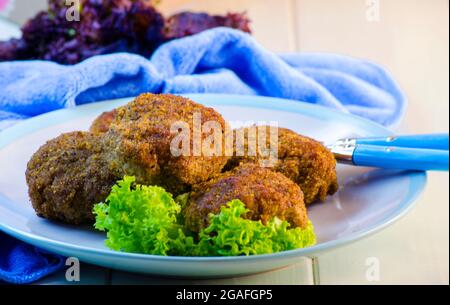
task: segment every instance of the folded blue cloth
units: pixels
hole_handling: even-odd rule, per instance
[[[0,232],[0,281],[2,280],[10,283],[21,284],[31,283],[43,277],[60,269],[64,266],[64,259],[57,255],[51,254],[21,242],[5,234]]]
[[[398,123],[405,111],[406,99],[394,81],[384,69],[370,62],[334,54],[301,53],[278,55],[264,49],[250,36],[241,32],[219,27],[191,37],[172,41],[160,47],[149,60],[137,55],[121,53],[94,57],[74,66],[66,66],[44,61],[0,62],[0,129],[10,126],[24,119],[53,110],[103,100],[135,96],[143,92],[166,93],[222,93],[273,96],[322,105],[361,116],[387,126],[392,126]],[[12,282],[27,282],[54,270],[58,264],[40,251],[0,236],[0,278]]]
[[[248,34],[225,28],[218,28],[190,37],[172,41],[160,47],[149,60],[137,55],[122,53],[93,57],[75,66],[65,66],[45,61],[22,61],[0,63],[0,130],[26,118],[57,109],[103,100],[125,97],[135,96],[143,92],[166,93],[226,93],[259,95],[286,98],[326,106],[361,116],[387,126],[397,125],[405,110],[406,99],[390,75],[381,67],[369,62],[335,54],[309,53],[301,53],[278,55],[264,49]]]

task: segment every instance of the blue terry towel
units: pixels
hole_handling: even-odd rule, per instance
[[[383,68],[366,61],[333,54],[301,53],[278,55],[264,49],[250,36],[241,32],[219,27],[191,37],[172,41],[160,47],[149,60],[137,55],[121,53],[94,57],[74,66],[66,66],[44,61],[0,62],[0,129],[8,127],[21,120],[53,110],[103,100],[135,96],[143,92],[166,93],[224,93],[271,96],[296,100],[326,106],[361,116],[387,126],[397,125],[404,112],[407,102],[395,82]],[[0,279],[12,282],[30,282],[60,267],[59,256],[51,258],[40,251],[0,234]]]
[[[19,241],[0,232],[0,280],[6,281],[10,283],[21,284],[31,283],[63,267],[64,265],[64,260],[62,257],[48,253],[32,246]]]
[[[278,55],[264,49],[248,34],[225,28],[219,28],[203,32],[194,36],[172,41],[160,47],[149,60],[137,55],[122,53],[94,57],[74,66],[65,66],[45,61],[0,62],[0,129],[5,128],[23,119],[53,110],[101,100],[135,96],[143,92],[166,93],[223,93],[260,95],[291,99],[326,106],[361,116],[387,126],[397,125],[404,112],[406,104],[404,96],[394,81],[384,69],[370,62],[334,54],[312,53],[301,53]]]

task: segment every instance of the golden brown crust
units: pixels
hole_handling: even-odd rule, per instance
[[[177,194],[187,191],[191,185],[203,182],[219,173],[229,158],[222,156],[194,156],[192,149],[194,140],[193,133],[193,122],[194,114],[200,114],[202,124],[209,121],[218,122],[221,129],[222,137],[225,130],[225,122],[221,115],[213,109],[203,106],[183,97],[171,95],[142,94],[132,102],[118,109],[115,118],[111,123],[109,131],[105,134],[104,143],[107,150],[111,152],[108,158],[113,167],[124,169],[124,174],[137,176],[137,183],[148,184],[156,184],[164,187],[169,191]],[[172,124],[180,121],[187,123],[190,129],[190,141],[191,155],[175,157],[171,154],[170,146],[173,139],[176,135],[171,133]],[[207,137],[208,133],[202,133],[202,142]]]
[[[117,114],[117,110],[113,108],[113,110],[107,112],[103,112],[100,116],[97,117],[91,125],[90,130],[90,132],[100,134],[106,133],[108,131],[110,126],[112,122],[115,118]]]
[[[92,223],[94,219],[92,211],[93,205],[104,200],[110,192],[112,186],[119,177],[108,169],[107,164],[103,161],[101,148],[98,136],[87,132],[72,132],[63,134],[41,146],[28,163],[26,173],[26,178],[29,189],[29,194],[33,207],[38,215],[50,219],[62,221],[71,224]]]
[[[298,184],[304,193],[306,206],[318,200],[322,201],[326,199],[327,195],[333,195],[338,189],[338,185],[336,171],[336,161],[332,153],[319,142],[307,137],[298,134],[288,129],[282,128],[278,128],[278,160],[272,169],[283,174]],[[260,161],[261,157],[248,157],[247,148],[245,148],[245,157],[232,157],[224,168],[228,170],[242,163],[256,163]],[[248,141],[248,133],[245,131],[246,141]],[[267,139],[267,145],[269,145],[269,139]]]
[[[198,231],[207,226],[209,220],[208,213],[219,213],[221,207],[231,200],[238,199],[242,201],[250,211],[244,217],[254,220],[260,220],[265,223],[276,216],[282,220],[286,220],[294,227],[306,227],[308,219],[306,209],[303,200],[303,194],[299,186],[283,175],[265,168],[260,167],[254,164],[244,164],[209,181],[195,186],[189,197],[189,201],[183,211],[187,227],[193,231]]]

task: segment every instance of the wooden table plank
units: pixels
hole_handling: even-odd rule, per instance
[[[355,0],[340,1],[326,0],[319,1],[309,0],[297,0],[298,17],[297,31],[298,51],[320,51],[335,52],[369,59],[382,64],[390,70],[408,96],[409,106],[404,122],[399,128],[400,132],[416,133],[437,132],[448,132],[449,120],[449,78],[448,1],[442,0],[430,1],[412,0],[380,1],[380,21],[370,22],[366,19],[367,6],[365,1]],[[415,210],[403,220],[381,233],[352,245],[326,253],[319,256],[320,282],[324,284],[372,284],[366,278],[366,259],[373,257],[378,258],[380,263],[380,283],[385,284],[403,283],[414,284],[449,284],[449,211],[448,206],[449,200],[448,173],[431,173],[426,191],[419,201]]]
[[[432,132],[449,130],[449,89],[448,85],[449,65],[449,30],[448,26],[449,14],[449,2],[445,0],[404,0],[380,1],[380,21],[369,22],[366,18],[368,8],[365,1],[357,0],[336,1],[332,0],[297,0],[297,49],[301,51],[319,51],[339,53],[368,59],[381,64],[390,70],[408,96],[410,103],[402,129],[411,132]]]
[[[312,285],[314,282],[314,278],[311,260],[308,258],[300,258],[298,264],[273,271],[252,275],[232,278],[216,279],[186,279],[166,278],[142,275],[117,271],[112,271],[111,283],[114,285],[137,285],[141,284],[148,285],[154,284],[161,285],[270,285],[268,284],[279,285],[286,284],[293,285]]]
[[[39,11],[46,9],[48,0],[31,0],[33,1],[25,0],[15,0],[13,8],[7,17],[11,20],[20,25],[24,24],[27,20],[33,16]]]
[[[172,278],[144,275],[113,270],[83,263],[81,263],[80,274],[80,282],[68,282],[65,277],[66,271],[65,269],[38,281],[33,284],[40,285],[116,285],[211,285],[280,285],[284,284],[293,285],[311,285],[315,282],[311,259],[307,258],[300,258],[297,264],[276,270],[253,275],[232,278],[214,279],[200,279]]]
[[[296,42],[296,36],[294,32],[294,13],[292,0],[225,0],[221,1],[213,0],[174,0],[170,1],[162,1],[159,7],[166,16],[168,16],[174,13],[187,10],[192,11],[201,11],[216,14],[224,14],[228,12],[242,12],[247,11],[252,23],[253,35],[257,41],[270,50],[277,52],[295,51]]]
[[[448,201],[448,193],[443,192],[442,188],[448,187],[449,179],[447,173],[429,174],[429,183],[425,192],[412,212],[391,227],[369,238],[359,241],[355,244],[319,255],[320,280],[322,284],[442,284],[449,284],[449,264]],[[372,258],[379,259],[379,281],[371,281],[367,279],[366,275],[373,263]]]
[[[17,38],[21,36],[21,32],[20,31],[15,24],[12,23],[0,16],[0,41],[5,40],[7,40],[11,38]]]

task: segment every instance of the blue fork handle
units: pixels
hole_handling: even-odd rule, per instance
[[[420,149],[410,148],[368,145],[356,145],[352,158],[353,165],[394,169],[418,170],[423,171],[433,170],[440,171],[449,171],[449,150],[425,149]]]
[[[389,146],[401,147],[416,148],[428,149],[445,150],[449,150],[449,134],[425,134],[423,135],[416,135],[398,136],[386,137],[364,138],[356,139],[356,144],[366,145]]]

